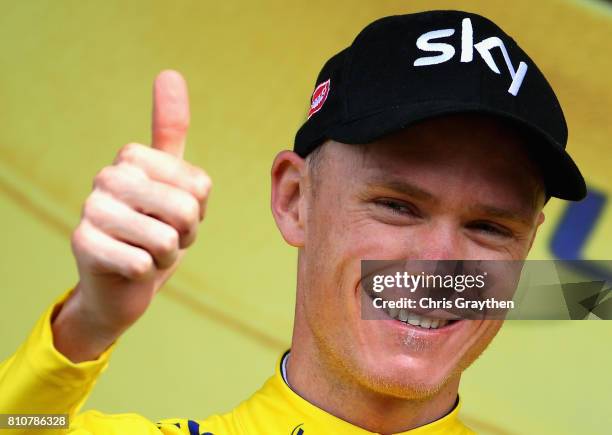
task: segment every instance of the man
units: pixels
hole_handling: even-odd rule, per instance
[[[193,420],[170,419],[155,423],[133,414],[114,416],[92,411],[77,414],[101,371],[106,367],[115,342],[146,310],[155,294],[176,268],[186,248],[194,242],[198,223],[202,220],[211,183],[204,172],[181,159],[189,117],[186,87],[180,75],[169,70],[160,74],[154,83],[153,148],[131,143],[120,150],[114,163],[99,172],[71,241],[81,279],[73,290],[58,300],[41,319],[24,345],[0,369],[0,411],[9,412],[70,413],[73,434],[368,434],[472,434],[458,419],[460,375],[483,351],[502,325],[500,320],[460,320],[452,322],[411,313],[409,322],[401,318],[374,321],[361,319],[360,266],[361,259],[476,259],[514,260],[526,258],[544,216],[541,209],[550,196],[579,201],[586,194],[584,179],[565,150],[567,131],[558,101],[542,74],[524,52],[492,22],[477,15],[454,11],[438,11],[383,18],[366,27],[350,46],[325,63],[316,83],[307,120],[297,134],[294,151],[279,152],[272,166],[272,212],[286,243],[298,248],[297,298],[291,351],[281,357],[275,373],[259,391],[228,414]]]

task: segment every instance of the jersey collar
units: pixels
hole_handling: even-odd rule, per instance
[[[286,362],[290,351],[286,351],[278,360],[274,376],[269,379],[259,392],[254,395],[250,400],[265,399],[269,404],[273,403],[278,421],[276,422],[283,427],[278,433],[289,435],[313,435],[332,434],[355,435],[373,435],[374,433],[362,429],[332,415],[310,403],[293,391],[286,380]],[[398,435],[463,435],[474,434],[459,420],[458,415],[461,404],[459,399],[452,411],[440,419],[415,429],[397,434]]]

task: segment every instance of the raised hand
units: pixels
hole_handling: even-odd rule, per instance
[[[153,95],[152,146],[130,143],[120,149],[112,165],[104,167],[94,178],[93,190],[85,202],[80,223],[72,234],[72,248],[78,267],[79,281],[73,293],[53,321],[54,344],[58,350],[75,362],[94,359],[101,353],[143,314],[162,285],[173,273],[186,249],[195,241],[198,225],[203,218],[211,183],[210,179],[203,170],[183,160],[184,147],[190,117],[186,83],[181,75],[174,71],[164,71],[155,79]]]

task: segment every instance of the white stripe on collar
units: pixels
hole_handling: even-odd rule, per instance
[[[283,358],[281,362],[281,374],[283,379],[286,384],[290,387],[287,377],[287,373],[286,368],[287,363],[290,352],[287,352],[283,357]]]

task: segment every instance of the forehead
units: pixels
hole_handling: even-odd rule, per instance
[[[383,137],[368,146],[364,147],[364,151],[373,151],[378,147],[381,155],[389,151],[397,151],[403,154],[411,153],[429,154],[435,150],[441,159],[443,154],[466,154],[483,157],[489,159],[497,157],[509,158],[513,160],[530,160],[526,151],[527,137],[517,128],[508,122],[496,117],[478,114],[463,114],[442,116],[426,120]]]
[[[373,179],[406,179],[434,189],[452,191],[452,188],[471,188],[494,195],[501,190],[515,190],[522,195],[537,196],[543,189],[543,183],[537,166],[531,159],[527,150],[529,143],[528,137],[511,124],[490,116],[474,114],[445,116],[428,120],[396,132],[367,145],[352,145],[331,141],[326,144],[325,157],[321,158],[337,177],[347,180],[369,182]]]
[[[330,141],[332,154],[328,160],[335,161],[348,159],[346,162],[359,163],[363,166],[370,165],[378,161],[391,160],[399,165],[403,163],[414,164],[421,162],[442,162],[450,160],[470,160],[476,166],[490,165],[495,162],[509,166],[516,165],[524,171],[538,172],[537,165],[533,162],[528,153],[529,139],[521,130],[510,123],[496,117],[478,114],[463,114],[436,117],[413,125],[383,137],[369,144],[348,147],[334,146],[338,142]]]

